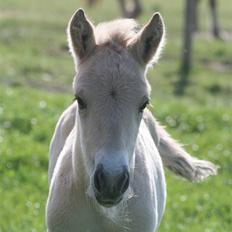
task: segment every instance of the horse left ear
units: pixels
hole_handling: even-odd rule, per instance
[[[82,9],[78,9],[74,14],[70,20],[67,31],[70,50],[73,56],[74,56],[74,60],[78,59],[80,60],[90,54],[93,50],[96,45],[95,40],[94,32],[94,28],[90,21],[86,18],[84,11]]]
[[[142,65],[146,65],[152,63],[157,62],[158,59],[161,52],[161,50],[164,44],[164,40],[165,28],[162,17],[159,13],[155,13],[150,20],[141,30],[136,37],[132,42],[130,46],[131,50],[131,51],[135,57]]]

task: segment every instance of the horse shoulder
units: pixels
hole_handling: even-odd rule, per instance
[[[71,150],[67,148],[64,148],[59,156],[53,173],[49,190],[49,194],[47,204],[47,224],[50,231],[65,231],[65,225],[67,221],[71,216],[71,209],[70,211],[72,205],[70,195],[72,191],[73,186],[72,182]]]

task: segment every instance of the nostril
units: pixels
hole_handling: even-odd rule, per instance
[[[97,190],[100,191],[100,183],[97,173],[95,173],[94,178],[94,185]]]
[[[100,192],[101,192],[104,179],[103,181],[104,176],[103,178],[103,172],[102,168],[98,168],[100,169],[97,169],[94,175],[94,185],[97,191]]]
[[[120,179],[121,185],[120,193],[122,194],[126,191],[129,186],[129,178],[130,180],[129,176],[129,172],[128,171],[124,171],[124,172],[121,177]]]

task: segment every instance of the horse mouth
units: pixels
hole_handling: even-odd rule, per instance
[[[104,207],[109,208],[110,208],[120,203],[123,197],[122,196],[117,198],[118,199],[107,199],[101,198],[101,197],[96,195],[96,199],[99,204]]]

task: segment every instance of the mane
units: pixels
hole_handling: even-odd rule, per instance
[[[106,44],[119,45],[126,47],[129,41],[132,40],[137,33],[139,29],[139,27],[135,20],[131,19],[118,19],[113,21],[101,23],[96,26],[95,31],[95,37],[97,45],[102,45]]]

